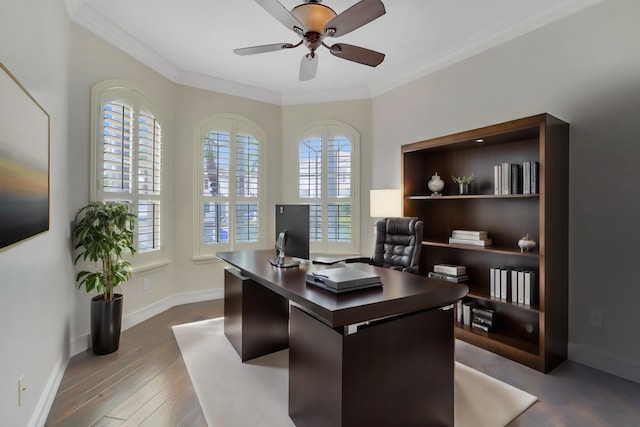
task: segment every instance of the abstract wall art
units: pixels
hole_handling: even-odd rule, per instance
[[[42,232],[49,230],[49,174],[50,116],[36,101],[4,65],[0,62],[0,249]]]

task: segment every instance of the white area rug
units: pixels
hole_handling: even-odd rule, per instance
[[[245,427],[249,426],[278,427],[295,426],[288,415],[288,349],[243,363],[223,333],[223,317],[187,324],[174,326],[173,330],[206,419],[210,427]],[[455,377],[455,427],[503,427],[532,405],[538,399],[532,395],[468,367],[456,362]]]

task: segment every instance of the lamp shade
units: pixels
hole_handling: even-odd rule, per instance
[[[298,20],[299,22],[303,24],[307,32],[313,32],[323,34],[325,25],[334,18],[336,17],[336,13],[330,8],[324,5],[315,3],[304,3],[293,8],[291,12]]]
[[[370,216],[383,218],[392,217],[402,217],[401,189],[379,189],[370,191]]]

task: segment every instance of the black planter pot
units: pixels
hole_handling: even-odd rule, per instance
[[[123,294],[114,294],[114,301],[105,301],[102,294],[92,298],[91,303],[91,333],[93,352],[98,355],[105,355],[116,351],[119,347],[119,342],[121,330],[122,316]]]

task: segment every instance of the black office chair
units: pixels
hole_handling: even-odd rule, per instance
[[[416,217],[399,217],[395,218],[378,219],[375,224],[376,236],[376,241],[374,251],[369,264],[414,273],[418,272],[422,238],[423,234],[423,222]]]

